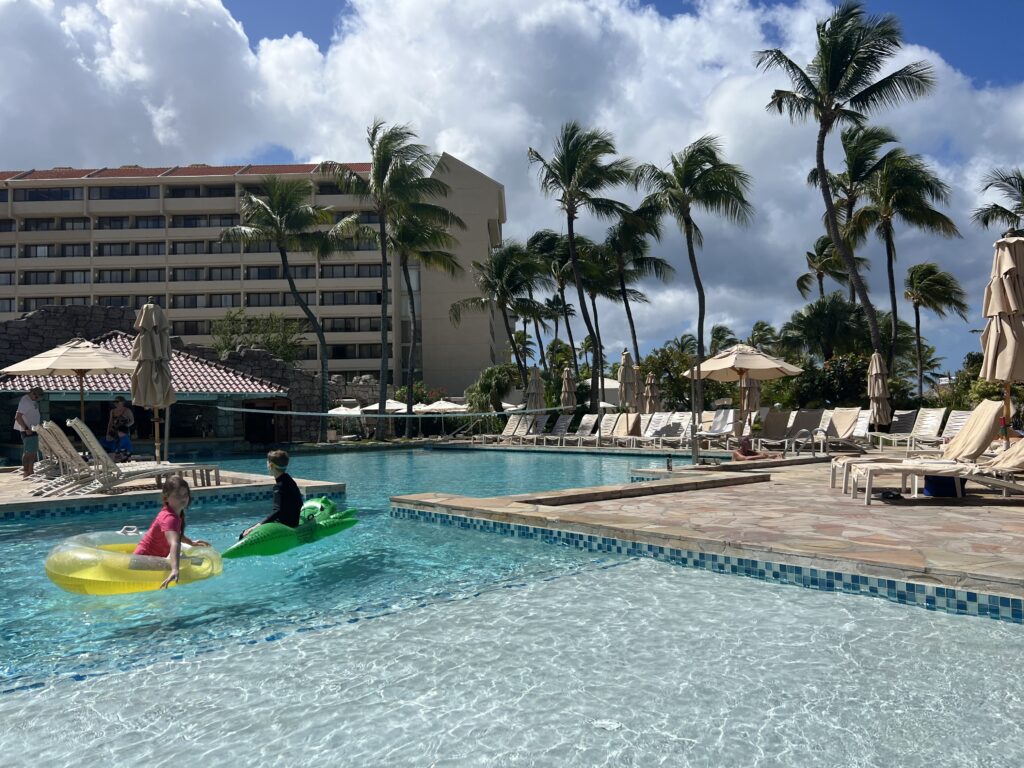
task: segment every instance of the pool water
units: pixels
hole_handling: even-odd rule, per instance
[[[388,518],[386,498],[393,493],[433,490],[483,495],[625,480],[636,458],[415,451],[405,454],[298,457],[295,474],[349,482],[349,503],[359,508],[363,523],[335,538],[273,558],[226,562],[221,578],[162,593],[94,599],[62,593],[46,581],[40,564],[51,543],[85,526],[115,527],[120,517],[0,527],[5,562],[0,578],[0,688],[0,764],[102,766],[128,764],[430,766],[1015,766],[1024,763],[1024,631],[1019,625],[929,612],[854,595],[824,593],[640,560],[589,554],[540,543]],[[196,508],[191,531],[225,547],[256,510]],[[258,462],[224,464],[250,470],[263,469]]]

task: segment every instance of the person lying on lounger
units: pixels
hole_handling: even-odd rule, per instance
[[[773,452],[759,452],[754,450],[749,437],[742,437],[738,448],[732,452],[732,460],[737,461],[763,460],[784,458],[784,454]]]

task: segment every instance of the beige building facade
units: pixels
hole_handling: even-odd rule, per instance
[[[166,308],[174,333],[189,343],[210,344],[211,324],[232,309],[243,308],[248,315],[275,313],[302,320],[281,270],[280,257],[269,243],[254,248],[219,241],[223,228],[238,224],[240,194],[259,191],[261,178],[270,173],[286,179],[310,179],[315,203],[330,207],[338,218],[360,211],[364,222],[374,226],[377,217],[353,196],[339,194],[336,184],[313,164],[213,166],[199,164],[186,167],[71,169],[0,171],[0,319],[9,319],[46,305],[95,304],[138,308],[152,296]],[[508,357],[507,346],[491,315],[469,317],[456,329],[447,318],[452,302],[477,294],[469,275],[471,261],[485,259],[489,249],[500,244],[506,215],[503,186],[448,154],[434,173],[448,183],[452,192],[443,203],[463,219],[467,230],[454,232],[459,242],[454,252],[466,272],[456,278],[412,267],[413,297],[420,323],[422,342],[415,378],[454,395],[461,394],[483,368]],[[381,297],[381,260],[376,242],[353,242],[350,248],[318,262],[311,253],[289,253],[289,264],[298,289],[323,324],[328,346],[329,372],[347,377],[379,374],[381,300],[389,302],[392,382],[402,384],[411,334],[409,300],[397,260],[389,264],[389,297]],[[306,335],[303,365],[319,370],[315,335]],[[368,172],[368,164],[349,164],[357,172]]]

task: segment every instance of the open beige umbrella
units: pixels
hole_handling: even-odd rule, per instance
[[[528,411],[537,411],[545,408],[544,388],[541,380],[539,371],[536,367],[532,367],[530,371],[530,376],[524,399],[525,409]]]
[[[660,392],[657,385],[655,376],[652,371],[646,377],[642,400],[643,404],[642,411],[645,413],[655,413],[661,410],[662,405],[661,401]]]
[[[392,414],[407,411],[407,404],[391,399],[386,399],[383,410],[385,413]],[[371,415],[377,413],[381,410],[378,403],[374,403],[359,409],[362,414],[367,415]]]
[[[172,383],[170,367],[171,358],[170,337],[169,333],[170,327],[163,309],[152,301],[141,308],[134,324],[137,334],[134,341],[131,356],[138,364],[131,377],[131,392],[133,405],[153,409],[155,458],[159,461],[161,457],[160,426],[159,410],[169,408],[177,399]]]
[[[577,404],[576,387],[571,366],[566,366],[563,372],[560,399],[560,404],[563,409],[571,412],[576,408]]]
[[[84,423],[84,376],[89,375],[131,373],[136,370],[136,363],[120,354],[108,350],[84,339],[76,338],[54,348],[2,369],[1,373],[14,375],[55,376],[75,376],[79,382],[80,400],[80,418]]]
[[[1008,447],[1008,426],[1011,414],[1010,387],[1012,383],[1024,381],[1024,237],[1004,237],[996,243],[990,279],[984,294],[983,313],[987,320],[982,336],[983,362],[979,379],[1003,382],[1004,396],[1003,419],[1001,424],[1004,441]]]
[[[892,412],[889,400],[889,393],[887,381],[887,372],[885,363],[880,353],[876,352],[872,354],[869,366],[867,384],[870,407],[869,422],[875,426],[889,424],[892,419]]]
[[[637,385],[632,357],[628,349],[623,349],[618,372],[619,398],[620,407],[631,413],[635,409],[636,391]]]

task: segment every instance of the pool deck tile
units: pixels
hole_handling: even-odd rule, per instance
[[[600,536],[693,551],[780,562],[854,574],[899,579],[1017,597],[1024,596],[1024,499],[977,491],[973,485],[963,500],[918,498],[868,506],[828,487],[828,465],[805,463],[772,468],[754,467],[745,470],[707,471],[697,468],[657,473],[666,480],[633,484],[633,488],[646,488],[646,495],[626,494],[621,486],[482,499],[427,493],[393,498],[391,505]],[[717,484],[724,478],[748,480],[738,484]]]

